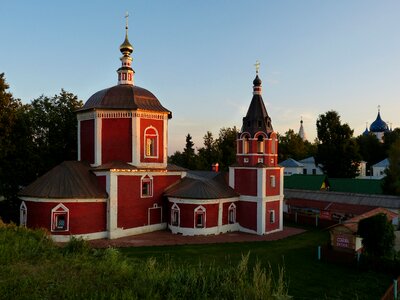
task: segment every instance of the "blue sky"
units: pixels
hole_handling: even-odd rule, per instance
[[[291,128],[298,132],[300,117],[303,116],[307,137],[312,141],[316,135],[315,123],[318,115],[332,109],[338,111],[342,119],[359,135],[365,128],[365,123],[374,121],[380,104],[382,119],[400,128],[400,0],[372,1],[368,0],[330,1],[317,0],[249,1],[224,1],[220,0],[186,1],[20,1],[1,0],[0,8],[0,28],[2,40],[0,47],[0,72],[4,72],[12,93],[26,103],[42,95],[53,96],[63,88],[85,101],[96,91],[115,85],[117,81],[116,69],[120,66],[119,46],[124,40],[125,12],[129,10],[129,38],[134,47],[133,58],[136,84],[153,92],[165,106],[174,113],[169,125],[169,152],[183,149],[187,132],[193,136],[196,147],[201,147],[204,134],[210,129],[216,137],[221,127],[241,126],[241,121],[246,112],[252,96],[252,81],[255,76],[254,62],[260,60],[260,76],[263,81],[263,96],[275,130],[281,134]]]

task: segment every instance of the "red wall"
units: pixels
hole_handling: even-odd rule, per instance
[[[120,228],[134,228],[148,225],[148,218],[149,208],[152,208],[155,203],[160,207],[163,207],[164,199],[162,195],[166,188],[180,179],[180,175],[157,175],[153,176],[153,197],[140,198],[141,180],[140,182],[141,176],[128,176],[124,175],[122,176],[118,176],[118,211],[117,226]],[[154,224],[153,222],[160,223],[160,221],[156,222],[156,220],[160,220],[161,209],[158,210],[152,209],[150,215],[151,223]]]
[[[280,216],[280,208],[279,201],[274,201],[272,202],[267,202],[266,205],[266,218],[265,223],[266,227],[265,231],[270,231],[275,230],[279,228]],[[269,210],[274,210],[275,212],[275,221],[272,225],[270,222]]]
[[[87,203],[63,203],[69,210],[69,231],[63,232],[53,232],[56,234],[85,234],[106,231],[106,213],[107,207],[106,202],[93,202]],[[31,228],[46,228],[50,233],[51,229],[51,210],[56,207],[59,203],[31,202],[25,201],[27,208],[27,226]]]
[[[102,176],[97,176],[97,180],[100,187],[106,191],[106,176],[104,175],[100,175]]]
[[[240,226],[253,230],[257,231],[257,203],[255,202],[251,202],[239,201],[237,206],[237,221],[239,222]]]
[[[141,162],[148,162],[163,163],[164,153],[164,139],[163,141],[164,135],[163,131],[164,125],[163,120],[147,119],[140,118],[140,126],[141,130],[140,135],[140,156]],[[148,126],[152,126],[156,128],[158,132],[158,158],[145,158],[144,156],[145,152],[145,148],[144,133],[147,127],[150,127]]]
[[[129,118],[121,118],[119,119],[101,119],[102,125],[102,164],[112,161],[117,161],[132,162],[132,120]]]
[[[194,211],[198,206],[202,205],[206,209],[205,228],[209,228],[218,226],[218,216],[219,204],[209,204],[203,205],[201,203],[197,204],[176,203],[180,210],[180,227],[189,228],[195,228],[195,215]],[[169,212],[171,210],[173,203],[169,203]],[[169,217],[169,224],[171,224],[170,215]]]
[[[80,122],[80,136],[81,156],[81,161],[87,161],[92,164],[94,163],[94,121],[93,119],[91,120],[85,120]]]
[[[257,170],[255,169],[235,169],[234,172],[235,187],[235,191],[242,195],[257,196]]]
[[[272,170],[266,170],[266,192],[265,196],[279,195],[280,193],[280,169],[274,169]],[[275,187],[272,187],[271,185],[271,181],[270,176],[275,176]]]

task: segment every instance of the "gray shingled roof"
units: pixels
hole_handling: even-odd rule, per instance
[[[85,104],[79,111],[84,111],[94,109],[122,109],[137,110],[139,109],[149,111],[166,112],[170,118],[173,114],[161,105],[160,101],[149,91],[143,88],[133,85],[117,85],[97,92],[90,97]]]
[[[390,163],[389,162],[388,158],[385,159],[373,165],[372,167],[384,167],[384,168],[388,167]]]
[[[49,171],[22,190],[20,191],[19,196],[33,197],[36,198],[71,198],[75,199],[90,198],[108,198],[107,193],[99,185],[95,175],[91,171],[90,165],[86,163],[77,161],[65,161]]]
[[[284,189],[284,195],[286,199],[302,199],[322,201],[360,205],[373,206],[386,208],[391,209],[400,209],[400,197],[396,196],[382,195],[376,195],[360,194],[346,193],[327,191],[312,191],[308,190],[288,189]]]
[[[169,188],[165,191],[164,195],[168,197],[172,197],[188,199],[212,199],[231,198],[240,196],[225,182],[224,176],[222,173],[208,172],[196,172],[190,171],[185,178],[184,178],[178,183]]]

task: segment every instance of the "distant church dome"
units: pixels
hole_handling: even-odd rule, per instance
[[[376,133],[381,132],[388,132],[389,130],[389,128],[387,124],[381,118],[380,114],[380,110],[378,110],[378,114],[376,120],[371,124],[370,128],[370,132]]]

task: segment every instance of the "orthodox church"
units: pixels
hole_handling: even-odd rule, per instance
[[[369,131],[368,130],[368,125],[363,133],[363,135],[365,135],[374,134],[380,142],[383,142],[383,138],[385,133],[390,132],[391,130],[385,121],[382,120],[380,113],[380,107],[378,107],[378,113],[375,121],[371,123]]]
[[[172,117],[171,111],[164,107],[153,93],[134,84],[134,71],[132,67],[132,56],[133,48],[128,39],[127,25],[125,39],[121,46],[121,66],[118,70],[118,85],[95,92],[77,112],[78,161],[65,161],[51,170],[23,189],[19,195],[22,202],[20,208],[20,223],[24,226],[47,229],[55,241],[67,241],[72,236],[88,239],[114,238],[167,229],[176,234],[191,235],[217,234],[232,231],[241,231],[261,235],[283,230],[283,168],[278,165],[278,141],[262,98],[262,83],[257,73],[253,86],[253,96],[240,133],[237,138],[237,163],[229,168],[229,177],[217,172],[199,172],[187,170],[167,163],[168,143],[168,122]]]

